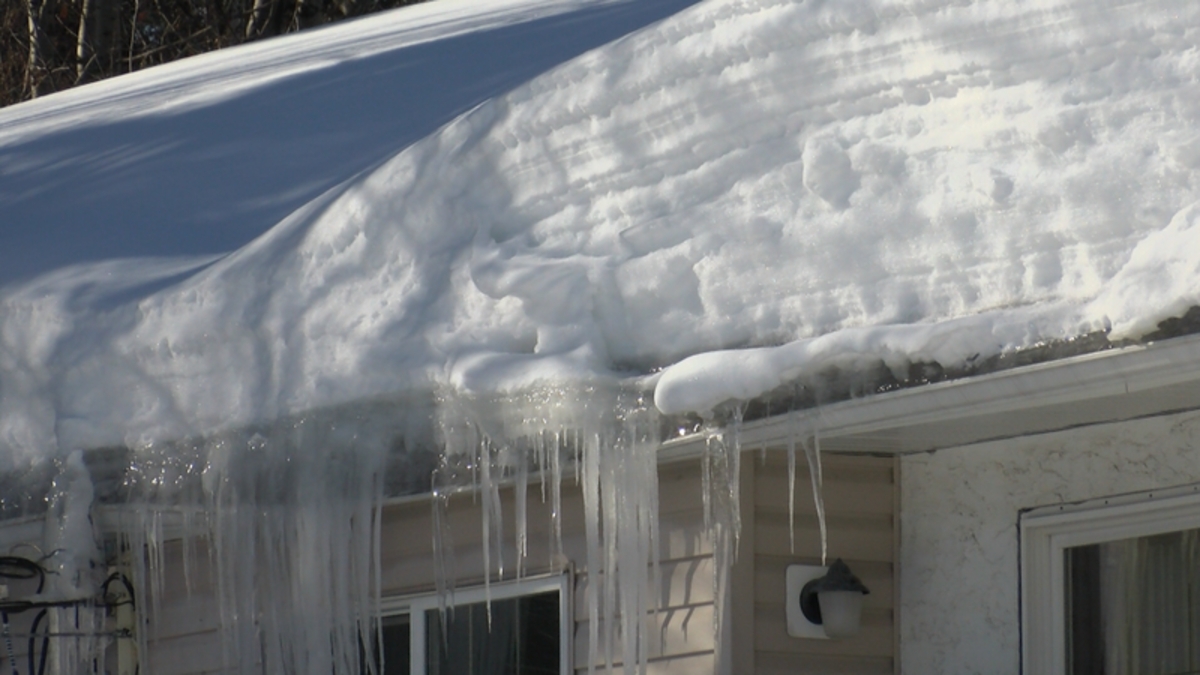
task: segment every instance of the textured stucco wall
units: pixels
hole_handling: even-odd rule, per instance
[[[901,672],[911,675],[938,673],[1015,675],[1019,672],[1018,509],[1200,482],[1200,413],[1194,412],[1123,423],[1104,425],[905,457],[901,465]]]

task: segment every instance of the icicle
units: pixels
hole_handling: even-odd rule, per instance
[[[607,541],[604,547],[603,587],[604,599],[602,604],[605,648],[605,662],[611,672],[614,661],[615,632],[614,628],[617,600],[617,583],[620,572],[618,568],[618,549],[621,545],[617,508],[619,494],[614,473],[614,463],[619,460],[612,451],[616,448],[606,448],[597,431],[590,439],[600,458],[600,495],[602,507],[602,517],[601,528]]]
[[[547,474],[547,454],[546,431],[541,429],[534,437],[536,469],[539,475],[540,481],[541,502],[545,504],[547,500],[546,490]]]
[[[826,565],[828,540],[823,495],[823,481],[821,463],[820,441],[819,428],[814,427],[813,434],[813,444],[811,445],[806,442],[803,444],[811,478],[814,502],[818,521],[821,541],[821,562],[822,566]]]
[[[599,490],[600,482],[600,467],[599,448],[589,446],[583,449],[583,462],[576,462],[577,477],[582,474],[583,497],[585,516],[585,528],[588,583],[585,594],[585,603],[588,609],[589,626],[588,657],[588,675],[595,673],[599,652],[600,606],[598,589],[601,583],[601,557],[602,547],[600,527],[601,511]],[[581,451],[577,447],[576,454]]]
[[[382,500],[382,452],[360,450],[355,431],[342,429],[335,421],[303,418],[284,423],[247,439],[216,439],[207,445],[202,484],[204,505],[208,512],[206,541],[215,576],[217,605],[220,616],[224,672],[290,672],[306,675],[370,672],[371,666],[363,664],[360,644],[370,648],[378,603],[378,505]],[[143,541],[151,568],[156,563],[155,540],[161,541],[161,508],[148,515]]]
[[[527,501],[528,479],[528,464],[519,456],[516,461],[515,509],[516,549],[515,577],[521,580],[525,558],[528,554],[527,535]]]
[[[710,430],[706,432],[704,456],[701,463],[702,515],[705,529],[711,531],[713,527],[713,489],[711,473],[712,458],[714,451],[713,447],[717,437],[714,431]]]
[[[546,395],[536,392],[519,397],[519,405],[545,406],[520,410],[521,416],[487,421],[488,414],[512,415],[512,406],[473,410],[453,409],[455,419],[485,419],[479,424],[481,440],[473,466],[479,477],[477,493],[482,512],[485,564],[490,576],[502,542],[498,488],[508,480],[515,484],[515,543],[518,556],[518,574],[525,574],[524,556],[528,554],[528,467],[536,465],[549,485],[552,567],[562,565],[562,485],[565,459],[576,458],[574,469],[583,494],[586,544],[586,603],[589,620],[588,670],[611,669],[621,661],[627,674],[644,673],[651,642],[647,632],[646,609],[656,603],[659,582],[657,445],[658,415],[643,397],[615,390],[599,391],[589,388],[576,397],[557,389]],[[444,420],[445,453],[435,476],[435,548],[448,549],[448,532],[443,532],[447,494],[438,487],[447,483],[442,470],[460,437],[457,424]],[[450,584],[449,572],[438,572],[444,574],[439,591]],[[449,550],[436,563],[444,569]]]
[[[795,513],[796,447],[795,413],[789,417],[787,448],[788,480],[788,506],[790,553],[795,554]]]
[[[383,654],[383,623],[377,619],[382,617],[382,581],[383,577],[382,562],[382,542],[383,498],[387,496],[380,480],[380,496],[374,512],[374,522],[372,538],[373,552],[372,558],[373,564],[372,588],[374,595],[371,617],[375,619],[374,624],[374,631],[375,643],[372,649],[367,650],[367,654],[378,656],[378,668],[375,664],[376,658],[368,658],[366,662],[372,666],[367,675],[383,675],[382,668],[386,667]],[[371,631],[363,631],[369,634]]]
[[[439,468],[435,470],[433,479],[432,508],[433,525],[432,529],[435,581],[439,613],[439,618],[443,623],[442,635],[445,635],[445,624],[448,605],[452,603],[456,580],[455,552],[452,533],[449,523],[449,507],[453,481],[450,461],[444,453],[439,461]]]
[[[91,599],[99,591],[96,570],[101,568],[101,559],[91,518],[91,509],[95,494],[91,478],[80,451],[74,451],[61,463],[47,498],[43,546],[46,556],[46,595],[57,600],[73,601]],[[90,606],[72,605],[52,608],[48,612],[49,632],[68,633],[81,637],[51,640],[51,662],[54,672],[61,675],[90,671],[102,644],[98,634],[103,628],[103,610]]]
[[[661,556],[659,514],[658,448],[657,415],[653,414],[652,404],[643,399],[642,407],[652,412],[648,417],[644,443],[646,448],[643,452],[644,462],[641,470],[647,498],[643,506],[642,517],[645,521],[651,559],[651,600],[653,604],[655,620],[659,617],[661,590]],[[646,642],[648,649],[648,636]]]
[[[487,623],[490,632],[492,624],[491,603],[491,586],[492,566],[491,561],[492,547],[491,543],[492,527],[492,520],[497,516],[491,496],[495,487],[492,483],[491,475],[492,465],[489,443],[484,439],[480,448],[479,463],[480,487],[482,507],[482,545],[484,581],[484,592]]]
[[[575,484],[579,487],[581,478],[581,472],[583,445],[582,439],[578,430],[574,431],[574,444],[573,442],[574,452]]]
[[[120,537],[124,557],[130,564],[131,572],[130,577],[137,596],[142,599],[135,604],[137,625],[140,629],[135,632],[136,646],[139,659],[148,655],[149,635],[153,626],[147,611],[145,592],[137,593],[138,589],[143,591],[149,587],[146,580],[145,557],[140,553],[144,550],[143,531],[127,512],[121,516],[122,532]]]
[[[561,557],[563,553],[562,542],[561,487],[563,478],[562,474],[561,459],[562,445],[561,447],[562,431],[555,431],[553,437],[553,446],[550,450],[550,455],[549,459],[551,479],[551,507],[550,514],[552,530],[551,555],[550,565],[555,566],[561,564]]]
[[[636,542],[635,551],[626,564],[634,568],[625,579],[632,577],[632,584],[626,583],[630,591],[623,602],[623,615],[627,619],[626,642],[636,635],[637,641],[636,661],[641,675],[646,673],[649,650],[649,640],[644,609],[649,602],[658,608],[659,566],[657,513],[658,509],[657,448],[658,443],[655,414],[648,414],[649,407],[645,399],[639,399],[629,431],[631,439],[628,465],[632,473],[625,481],[636,490],[637,500],[629,500],[629,517],[634,520],[629,530]],[[626,664],[627,673],[632,672],[628,658]],[[651,561],[648,579],[646,559]],[[627,654],[635,653],[627,647]]]
[[[639,572],[644,574],[646,559],[638,533],[637,510],[639,500],[628,498],[615,499],[615,517],[619,546],[609,546],[617,559],[614,567],[618,573],[617,589],[620,595],[619,605],[627,610],[644,607],[640,593],[644,587]],[[619,482],[630,490],[637,490],[641,487],[633,465],[636,460],[629,452],[637,448],[633,430],[627,427],[624,431],[625,438],[618,438],[612,453],[612,474],[609,479],[615,483]],[[626,675],[633,675],[638,661],[641,611],[626,611],[621,614],[622,661]]]
[[[728,629],[730,616],[730,573],[737,556],[740,537],[740,473],[741,427],[744,408],[738,406],[731,410],[731,424],[726,433],[720,433],[714,428],[710,428],[702,462],[705,496],[704,500],[713,544],[714,570],[714,615],[713,626],[715,646],[716,672],[729,674],[731,666],[731,635]]]
[[[732,442],[726,446],[727,468],[726,480],[729,497],[728,506],[732,523],[731,531],[734,545],[733,557],[736,561],[740,542],[741,519],[740,514],[741,501],[740,496],[741,446],[741,436],[745,406],[739,403],[733,410],[732,437]]]
[[[193,545],[197,532],[194,521],[195,515],[192,509],[185,508],[181,515],[183,534],[181,541],[181,555],[186,597],[191,599],[193,591],[192,575]]]

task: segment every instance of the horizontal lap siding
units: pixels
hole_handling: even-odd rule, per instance
[[[743,533],[741,555],[733,572],[735,673],[895,673],[895,465],[891,458],[826,456],[824,473],[830,558],[842,557],[873,591],[865,599],[863,634],[844,641],[800,640],[787,636],[783,601],[785,569],[789,563],[819,563],[819,533],[805,461],[799,457],[796,480],[795,551],[789,550],[787,461],[783,452],[771,450],[764,465],[755,450],[743,457]],[[712,544],[703,526],[701,478],[697,461],[660,466],[660,583],[656,600],[658,612],[646,612],[650,639],[648,672],[661,675],[688,675],[714,672]],[[205,550],[194,550],[190,595],[182,571],[182,548],[176,543],[165,546],[165,598],[151,622],[151,644],[144,671],[167,675],[202,675],[219,671],[222,657],[217,632],[218,613]],[[525,563],[527,576],[569,568],[574,571],[572,661],[578,673],[587,672],[589,617],[585,600],[589,584],[598,576],[587,569],[582,497],[570,477],[562,488],[563,559],[551,561],[549,505],[542,503],[540,485],[533,481],[528,491],[529,557]],[[385,507],[381,556],[384,595],[400,595],[434,590],[432,519],[428,500]],[[459,495],[452,503],[450,522],[455,545],[456,570],[459,588],[479,584],[483,575],[480,508],[469,495]],[[505,578],[512,578],[515,571],[514,490],[502,491]],[[620,639],[614,641],[614,654],[620,662]],[[752,669],[737,668],[748,660]]]
[[[665,675],[713,673],[713,571],[712,544],[703,525],[701,478],[698,461],[660,467],[660,583],[656,614],[649,607],[646,618],[651,638],[648,672]],[[162,675],[199,675],[220,669],[221,647],[216,630],[218,618],[213,586],[205,568],[207,552],[196,550],[190,596],[182,572],[181,546],[172,543],[165,548],[166,562],[165,597],[157,616],[151,618],[153,630],[147,671]],[[529,556],[524,564],[526,576],[570,569],[574,570],[572,663],[579,672],[587,672],[589,622],[585,596],[593,576],[587,568],[582,495],[572,478],[566,478],[562,493],[563,560],[551,561],[550,506],[542,502],[540,483],[532,480],[527,494]],[[435,586],[431,506],[426,500],[386,506],[383,513],[381,552],[382,589],[385,597],[434,591]],[[463,588],[481,583],[483,577],[482,520],[479,504],[467,494],[453,497],[449,518],[453,541],[457,587]],[[513,579],[515,571],[514,489],[502,490],[505,579]],[[621,655],[619,639],[615,644],[615,654]]]
[[[712,673],[712,545],[703,526],[703,508],[699,464],[693,462],[659,467],[660,536],[658,543],[660,578],[657,615],[648,607],[649,673],[675,674]],[[527,497],[528,553],[525,572],[529,575],[555,571],[569,563],[574,572],[572,662],[578,672],[587,672],[589,621],[586,597],[593,575],[587,567],[585,526],[582,493],[569,476],[563,483],[561,509],[564,561],[550,561],[551,532],[550,507],[542,502],[540,484],[532,480]],[[400,595],[434,590],[434,572],[430,507],[427,501],[386,508],[383,529],[382,564],[385,595]],[[483,582],[482,518],[478,503],[462,494],[451,501],[450,525],[455,547],[455,570],[460,588]],[[515,502],[513,489],[502,490],[505,579],[515,577]],[[620,663],[621,641],[614,640],[614,654]]]
[[[769,450],[764,464],[757,452],[747,453],[743,460],[743,470],[753,467],[753,496],[743,497],[745,511],[752,505],[752,519],[745,519],[744,527],[753,529],[753,560],[740,560],[739,565],[753,565],[753,609],[745,608],[742,621],[753,623],[753,670],[761,675],[780,673],[893,673],[896,669],[895,581],[896,541],[896,465],[893,458],[824,455],[823,459],[823,491],[827,522],[829,563],[840,556],[872,592],[865,597],[862,632],[856,638],[844,640],[809,640],[787,636],[784,599],[786,567],[790,564],[821,564],[820,532],[807,465],[803,455],[798,456],[795,485],[794,552],[789,535],[787,453]]]
[[[200,543],[190,548],[191,560],[187,566],[188,576],[184,574],[184,549],[178,540],[163,545],[162,598],[143,610],[147,616],[147,636],[149,652],[143,660],[141,672],[156,675],[204,675],[221,672],[224,659],[223,648],[219,633],[220,613],[207,547]]]

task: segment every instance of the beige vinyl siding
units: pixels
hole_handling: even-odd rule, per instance
[[[772,449],[763,465],[756,449],[742,456],[742,552],[732,572],[733,673],[893,673],[895,668],[895,464],[892,458],[826,456],[824,462],[830,557],[842,556],[869,587],[861,637],[846,641],[800,640],[787,636],[783,602],[785,567],[792,562],[819,563],[820,545],[808,474],[802,455],[798,460],[796,483],[796,551],[789,552],[786,456]],[[712,544],[703,525],[700,462],[692,460],[660,466],[660,582],[657,613],[646,609],[651,639],[649,673],[665,675],[714,673]],[[200,675],[219,671],[222,650],[216,633],[217,611],[211,579],[201,563],[193,564],[190,596],[183,579],[180,545],[166,545],[165,598],[155,618],[147,672],[168,675]],[[563,559],[551,560],[550,507],[541,501],[541,485],[533,479],[528,489],[529,555],[524,573],[529,576],[568,570],[573,574],[571,661],[577,673],[587,672],[589,620],[585,597],[594,576],[587,568],[582,495],[569,473],[562,490]],[[435,585],[430,501],[422,499],[384,507],[380,564],[385,597],[433,592]],[[459,589],[482,583],[481,511],[470,495],[459,495],[452,500],[450,516]],[[502,490],[505,579],[515,574],[514,488]],[[194,559],[207,562],[207,553],[197,549]],[[614,653],[619,664],[621,644],[614,642]]]
[[[647,610],[651,643],[649,673],[674,674],[713,673],[712,592],[712,549],[703,527],[700,466],[695,461],[660,468],[660,589],[657,613]],[[193,553],[190,594],[182,572],[182,547],[174,541],[165,546],[164,597],[157,615],[150,618],[153,627],[146,671],[162,675],[197,675],[218,672],[222,660],[221,647],[216,630],[218,615],[213,585],[206,565],[207,553],[199,547]],[[587,670],[588,613],[584,598],[592,576],[587,568],[582,494],[569,473],[562,490],[563,559],[551,561],[550,504],[542,502],[540,482],[532,480],[527,493],[529,553],[524,573],[528,576],[571,570],[574,579],[572,644],[573,664],[579,673]],[[381,561],[383,595],[394,596],[433,592],[435,586],[431,506],[426,498],[387,506],[383,510]],[[483,564],[480,508],[470,495],[458,495],[451,501],[450,518],[458,588],[482,584]],[[515,578],[514,488],[502,490],[505,580]],[[614,642],[614,652],[619,664],[621,643]]]
[[[821,564],[820,534],[807,465],[802,453],[798,453],[795,495],[795,548],[792,552],[788,526],[788,478],[786,452],[769,450],[764,464],[756,450],[743,456],[743,540],[754,555],[740,557],[734,575],[735,673],[750,672],[767,675],[798,672],[880,674],[897,672],[895,610],[896,512],[896,461],[889,457],[827,455],[823,457],[824,497],[827,518],[829,563],[840,556],[872,591],[865,599],[862,633],[850,640],[809,640],[787,636],[784,600],[786,567],[792,563]],[[753,644],[740,650],[735,646]]]
[[[709,674],[714,671],[713,598],[713,568],[712,543],[704,527],[702,485],[699,461],[659,466],[660,580],[657,608],[647,608],[648,636],[648,673]],[[574,599],[576,620],[573,664],[577,673],[586,673],[588,664],[588,614],[585,590],[591,577],[583,565],[576,567],[576,591]],[[618,638],[614,643],[615,665],[622,665],[622,643]],[[585,552],[581,550],[575,560],[585,561]],[[599,651],[602,660],[604,648],[602,644]]]
[[[659,468],[660,529],[659,548],[661,577],[657,613],[647,607],[650,673],[713,673],[712,597],[712,548],[703,526],[701,479],[698,462],[693,461]],[[577,672],[587,672],[589,617],[585,598],[593,576],[587,566],[582,493],[568,473],[562,492],[563,561],[550,561],[550,504],[542,504],[540,483],[531,480],[527,500],[529,552],[525,573],[531,575],[571,569],[574,575],[573,612],[572,663]],[[402,595],[432,591],[434,587],[431,510],[427,501],[386,508],[383,529],[382,562],[384,595]],[[469,495],[456,496],[452,502],[450,520],[455,547],[455,563],[459,588],[482,583],[481,512]],[[505,579],[513,579],[515,560],[514,490],[503,490]],[[621,641],[614,640],[615,663],[621,664]],[[603,659],[604,645],[598,649]]]
[[[162,600],[142,609],[147,613],[147,654],[139,671],[156,675],[208,675],[222,672],[223,653],[218,631],[220,616],[215,584],[209,565],[208,549],[202,545],[190,547],[191,560],[187,566],[188,574],[184,574],[184,548],[178,539],[163,545]]]

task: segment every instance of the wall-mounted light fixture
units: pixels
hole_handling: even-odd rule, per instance
[[[860,630],[863,596],[870,592],[839,558],[829,568],[807,565],[792,565],[788,567],[786,583],[787,595],[787,621],[789,635],[796,637],[819,638],[843,638],[856,636]]]

